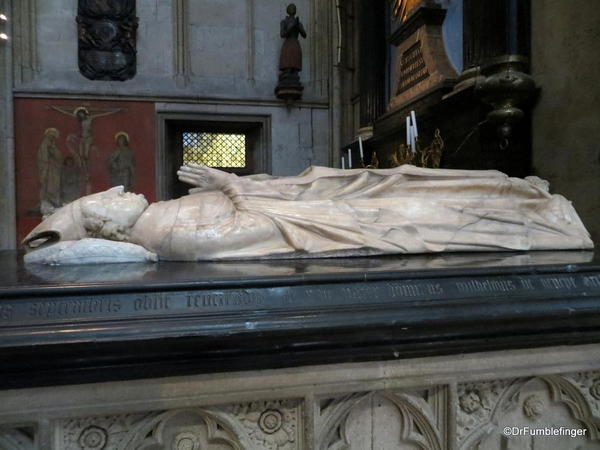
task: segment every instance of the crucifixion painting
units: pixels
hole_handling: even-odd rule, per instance
[[[89,108],[85,106],[79,106],[73,109],[69,108],[55,106],[51,106],[52,109],[61,113],[75,118],[79,123],[79,134],[72,134],[66,137],[67,146],[81,172],[82,177],[85,187],[85,194],[91,193],[90,172],[89,161],[91,153],[94,149],[93,123],[95,119],[124,111],[124,108]]]

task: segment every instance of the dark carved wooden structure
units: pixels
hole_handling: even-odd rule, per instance
[[[360,64],[368,70],[359,70],[359,79],[361,100],[360,105],[360,127],[370,127],[376,119],[386,111],[386,61],[387,55],[386,44],[386,2],[362,2],[360,6],[359,37],[360,35],[359,58]]]
[[[463,20],[463,57],[465,70],[484,65],[493,59],[503,55],[521,55],[528,56],[530,52],[530,1],[514,0],[463,0],[464,15]]]
[[[426,146],[434,137],[435,130],[439,129],[445,145],[441,166],[448,168],[477,169],[498,169],[516,177],[530,175],[530,120],[525,112],[535,91],[535,83],[527,74],[530,49],[530,0],[463,0],[463,71],[459,74],[453,71],[446,56],[440,31],[445,17],[445,10],[434,2],[422,1],[400,22],[390,18],[391,27],[385,40],[375,34],[372,41],[364,41],[359,55],[368,63],[359,62],[359,70],[374,73],[383,70],[390,73],[387,109],[372,107],[380,104],[380,94],[375,87],[361,86],[361,127],[367,126],[369,121],[373,128],[373,137],[364,142],[366,164],[370,163],[369,156],[375,151],[381,167],[393,165],[393,156],[405,139],[405,118],[413,109],[418,117],[420,140]],[[372,2],[361,0],[364,22],[371,23],[377,21],[367,14],[374,14]],[[376,46],[383,46],[388,50],[387,61],[376,60]],[[350,146],[358,157],[358,142]],[[510,77],[510,83],[499,83],[506,76]],[[360,81],[367,80],[370,76],[366,75]]]
[[[93,80],[116,80],[123,81],[133,78],[136,73],[136,38],[138,23],[135,0],[79,0],[77,21],[78,29],[78,56],[80,72],[87,78]]]

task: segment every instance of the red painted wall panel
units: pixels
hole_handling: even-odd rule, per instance
[[[131,166],[131,154],[135,162],[133,176],[129,170],[121,171],[121,178],[113,172],[112,180],[123,178],[123,173],[130,177],[132,184],[131,190],[145,195],[149,202],[155,201],[155,127],[154,104],[150,102],[134,102],[57,99],[17,98],[15,102],[15,122],[17,217],[18,244],[30,230],[41,221],[41,201],[45,198],[46,204],[64,203],[74,197],[104,190],[111,186],[108,163],[111,156],[130,155],[120,159],[122,168]],[[115,137],[118,133],[125,133],[130,139],[120,139],[120,152],[116,155],[117,143]]]

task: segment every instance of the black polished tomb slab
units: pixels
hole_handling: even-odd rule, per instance
[[[0,251],[0,384],[3,388],[74,383],[213,372],[427,356],[502,349],[600,342],[600,260],[591,252],[551,252],[418,255],[386,257],[255,262],[125,264],[74,266],[25,266],[17,253]]]

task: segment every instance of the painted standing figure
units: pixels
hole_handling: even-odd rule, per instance
[[[59,131],[55,128],[49,128],[45,130],[43,139],[38,149],[37,159],[40,185],[40,210],[43,216],[52,213],[56,207],[61,206],[61,170],[63,162],[63,155],[56,144],[56,140],[59,136]]]
[[[112,152],[107,161],[107,169],[111,187],[123,185],[126,192],[130,192],[133,188],[135,169],[135,160],[133,152],[129,145],[129,137],[127,133],[123,132],[119,132],[115,135],[116,149]]]
[[[78,199],[81,195],[81,174],[79,169],[76,164],[75,158],[72,156],[66,156],[63,162],[61,177],[61,200],[62,204],[68,203]]]

